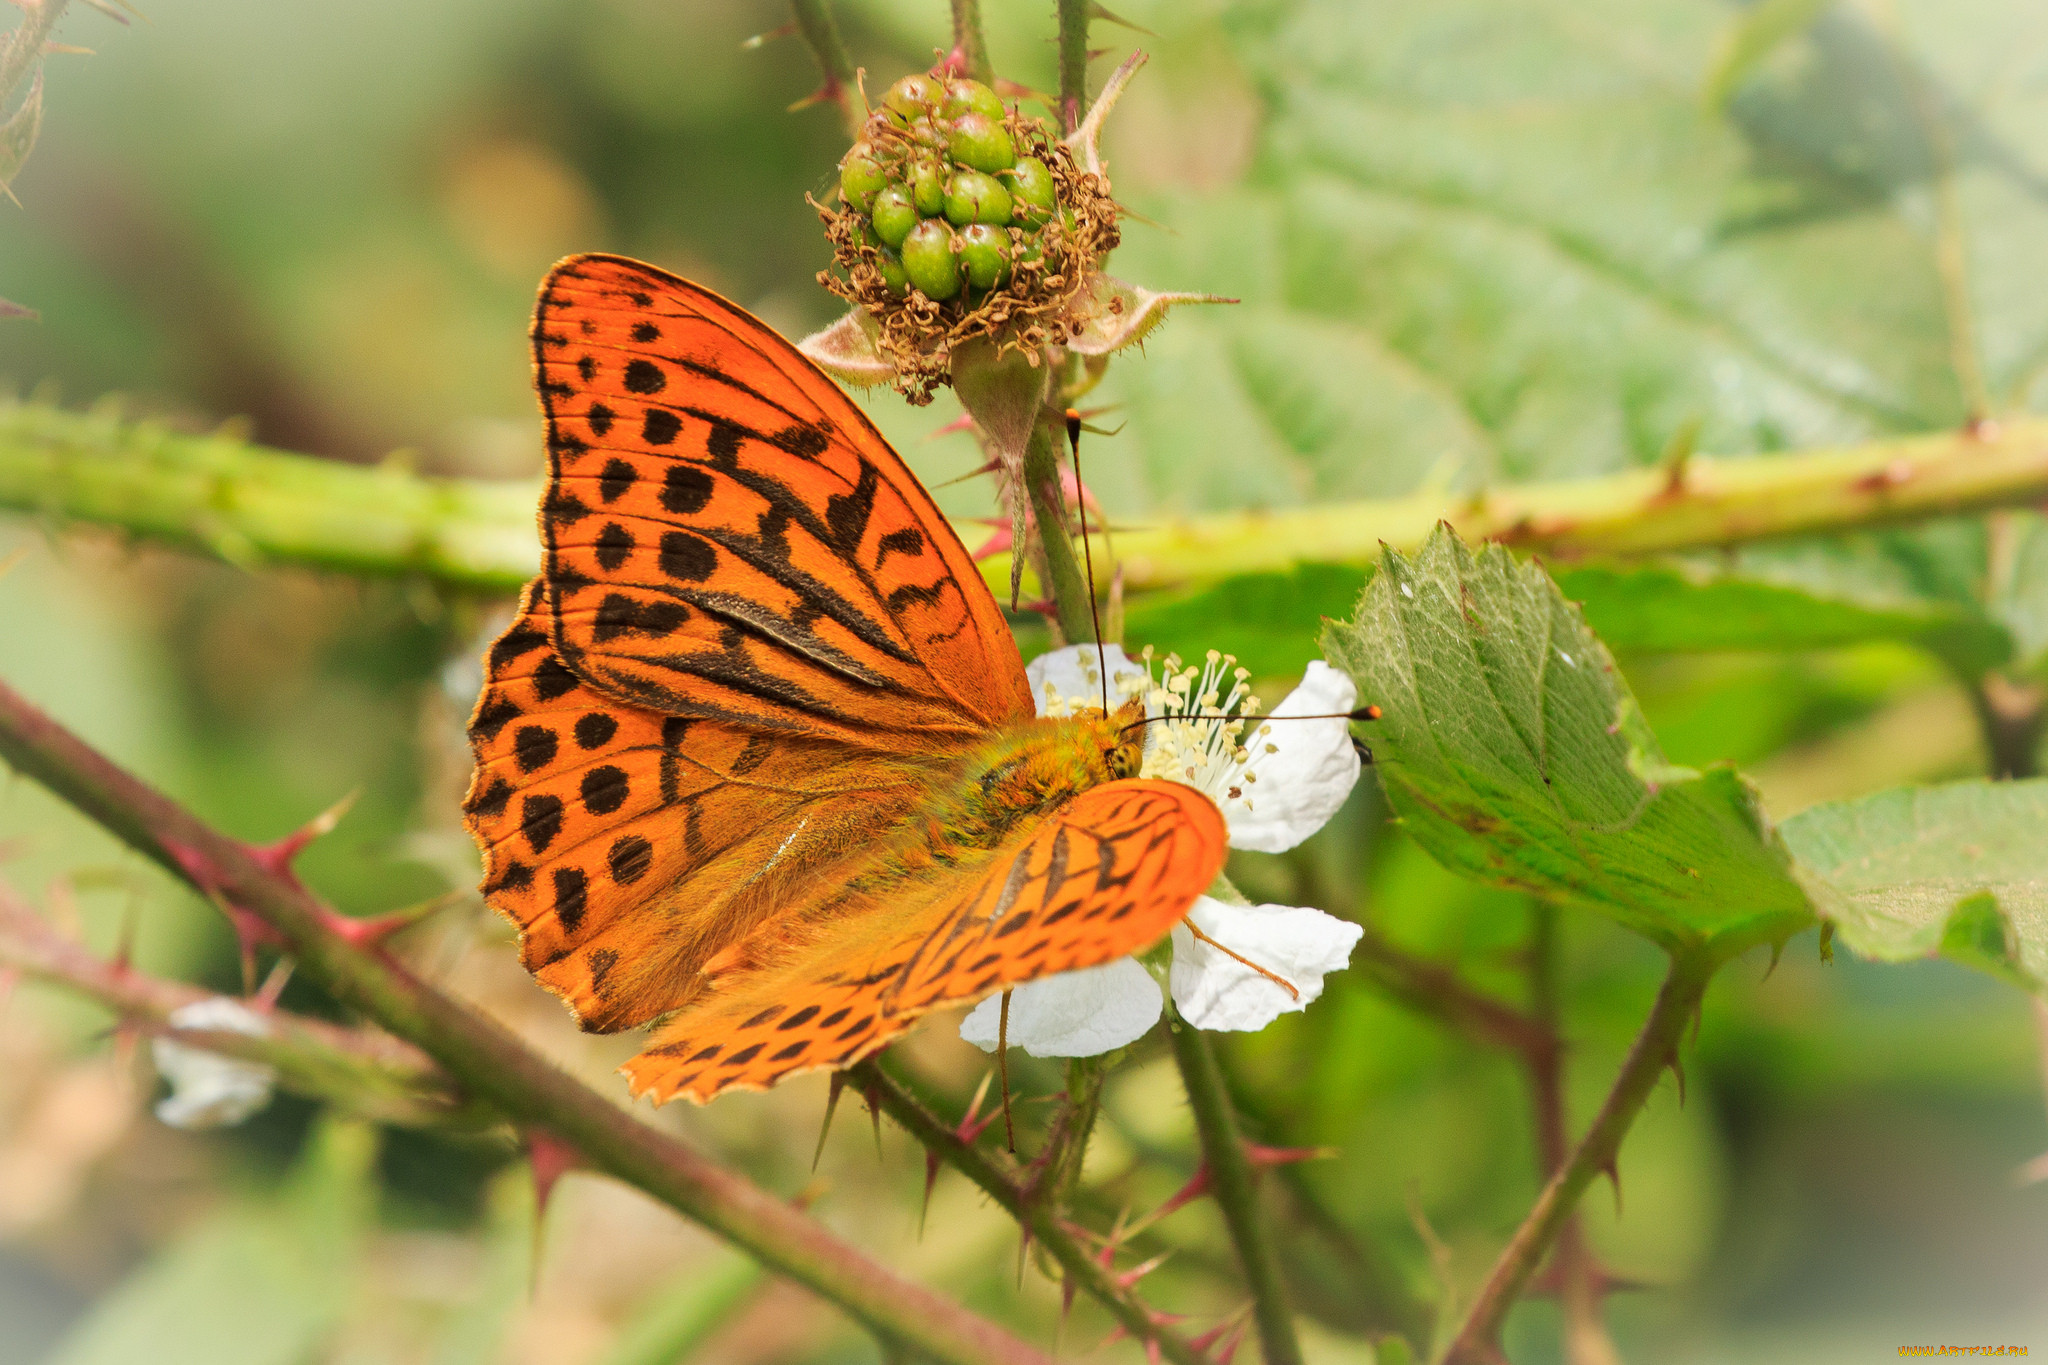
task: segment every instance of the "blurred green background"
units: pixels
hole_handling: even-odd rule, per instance
[[[1154,288],[1218,290],[1244,302],[1175,318],[1101,390],[1124,431],[1091,447],[1089,476],[1115,519],[1587,473],[1653,461],[1695,423],[1701,448],[1731,455],[1945,428],[2048,397],[2048,9],[2016,2],[1808,4],[1129,0],[1115,8],[1152,35],[1098,24],[1096,78],[1134,44],[1152,56],[1113,123],[1107,149],[1118,195],[1140,213],[1110,269]],[[0,376],[19,390],[209,429],[231,419],[282,448],[445,473],[530,477],[542,464],[524,332],[538,275],[569,251],[620,250],[709,283],[794,335],[833,316],[814,213],[845,141],[829,109],[781,112],[817,82],[800,44],[740,45],[786,20],[782,5],[671,0],[445,0],[441,5],[154,0],[130,28],[76,5],[58,36],[98,53],[50,60],[43,138],[0,216],[0,292],[43,316],[0,324]],[[573,1177],[554,1206],[532,1278],[529,1186],[505,1146],[338,1125],[289,1098],[224,1134],[180,1134],[151,1119],[147,1070],[108,1043],[102,1014],[28,986],[0,1014],[0,1362],[649,1362],[701,1312],[704,1361],[873,1359],[829,1309],[747,1276],[723,1250],[630,1191]],[[2048,1147],[2035,1024],[2025,999],[1950,965],[1821,964],[1812,938],[1730,968],[1709,998],[1683,1104],[1667,1082],[1624,1149],[1620,1200],[1599,1185],[1585,1206],[1595,1245],[1633,1289],[1610,1304],[1627,1360],[1862,1362],[1915,1342],[2048,1344],[2048,1188],[2016,1188],[2013,1171]],[[282,570],[250,573],[47,522],[5,517],[0,544],[0,670],[67,723],[237,835],[274,838],[356,789],[358,805],[302,867],[345,910],[382,911],[475,878],[458,813],[477,651],[507,604]],[[1365,1360],[1394,1298],[1436,1295],[1430,1238],[1467,1292],[1538,1188],[1526,1090],[1515,1065],[1408,1012],[1350,972],[1310,1012],[1229,1047],[1252,1125],[1266,1141],[1338,1148],[1299,1176],[1331,1216],[1287,1234],[1317,1360]],[[1781,816],[1815,800],[1982,770],[1968,705],[1939,666],[1900,645],[1812,654],[1628,657],[1625,668],[1676,762],[1741,761]],[[1368,780],[1342,821],[1295,855],[1233,864],[1247,891],[1346,912],[1516,1001],[1533,907],[1452,879],[1384,826]],[[1058,1316],[1058,1286],[1016,1268],[1009,1227],[948,1174],[919,1237],[920,1156],[844,1114],[819,1166],[821,1217],[1041,1340]],[[214,916],[24,780],[0,785],[0,875],[108,953],[131,915],[147,969],[237,990],[234,944]],[[1560,926],[1575,1119],[1590,1116],[1656,986],[1657,954],[1603,921],[1567,912]],[[1164,1198],[1196,1160],[1178,1083],[1155,1038],[1116,1075],[1090,1171],[1102,1219]],[[474,903],[414,939],[416,960],[605,1086],[628,1042],[578,1036]],[[786,1194],[804,1189],[825,1084],[818,1078],[661,1117]],[[947,41],[938,0],[867,0],[837,10],[875,89]],[[1231,1309],[1221,1224],[1201,1205],[1157,1232],[1179,1254],[1147,1284],[1165,1308]],[[979,462],[949,399],[912,411],[884,392],[867,406],[933,484]],[[1050,4],[986,5],[998,72],[1035,88],[1053,85]],[[907,1070],[957,1109],[983,1066],[942,1024],[905,1049]],[[1516,1361],[1557,1360],[1555,1309],[1535,1300],[1510,1321]],[[1787,19],[1784,39],[1742,66],[1733,35],[1765,8]],[[956,515],[991,511],[977,481],[941,491]],[[1085,1350],[1107,1325],[1084,1304],[1062,1340]],[[1023,1065],[1025,1093],[1057,1089],[1055,1072]],[[288,1005],[333,1012],[297,984]]]

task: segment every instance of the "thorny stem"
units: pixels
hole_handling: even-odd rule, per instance
[[[1499,1333],[1504,1320],[1559,1235],[1586,1188],[1597,1175],[1613,1169],[1622,1140],[1654,1088],[1664,1068],[1675,1063],[1679,1041],[1721,959],[1713,947],[1689,946],[1675,955],[1654,1006],[1594,1122],[1562,1168],[1554,1174],[1496,1262],[1445,1357],[1443,1365],[1500,1365]]]
[[[1061,632],[1068,643],[1087,643],[1095,640],[1090,587],[1066,529],[1067,522],[1058,469],[1057,449],[1051,429],[1042,422],[1034,426],[1026,448],[1022,476],[1030,501],[1051,581],[1048,586]]]
[[[1444,493],[1158,522],[1118,533],[1119,564],[1126,592],[1179,588],[1244,573],[1282,572],[1301,562],[1372,565],[1385,544],[1412,551],[1443,518],[1469,541],[1491,538],[1557,558],[1594,554],[1645,555],[1733,545],[1788,536],[1839,532],[1997,506],[2028,506],[2048,496],[2048,420],[2029,417],[1975,433],[1955,432],[1785,455],[1688,462],[1684,486],[1673,493],[1666,470],[1642,469],[1587,479],[1515,486],[1463,497]],[[510,594],[538,571],[533,482],[424,478],[396,464],[366,467],[294,455],[223,436],[191,436],[121,419],[111,409],[82,414],[31,404],[0,405],[0,507],[117,529],[194,548],[238,564],[293,563],[360,574],[412,577],[464,589]],[[1000,555],[982,565],[987,582],[1006,598],[1011,565]]]
[[[1428,1342],[1433,1314],[1430,1306],[1414,1294],[1401,1270],[1333,1210],[1311,1181],[1309,1163],[1291,1162],[1273,1167],[1268,1175],[1282,1183],[1298,1216],[1342,1262],[1347,1306],[1370,1317],[1376,1330],[1395,1333],[1412,1344]],[[1300,1139],[1286,1130],[1286,1125],[1244,1082],[1240,1070],[1232,1065],[1232,1049],[1219,1045],[1215,1054],[1236,1111],[1264,1129],[1261,1139],[1283,1145],[1300,1145]],[[1289,1247],[1284,1258],[1298,1263],[1321,1258],[1317,1249]]]
[[[1059,106],[1060,117],[1065,131],[1071,133],[1078,127],[1087,104],[1088,33],[1092,0],[1058,0]]]
[[[587,1166],[636,1186],[741,1247],[768,1266],[830,1300],[871,1330],[925,1356],[959,1365],[1048,1365],[1044,1355],[964,1308],[884,1267],[809,1217],[576,1081],[488,1016],[442,993],[383,952],[363,950],[332,927],[333,914],[299,884],[260,865],[246,845],[220,834],[104,757],[0,683],[0,756],[201,892],[259,918],[279,933],[302,969],[337,998],[425,1051],[472,1094],[517,1124],[544,1129],[572,1148]]]
[[[828,0],[790,0],[797,30],[812,51],[820,69],[822,82],[818,95],[833,102],[840,111],[843,124],[849,137],[858,135],[866,112],[855,107],[856,73],[849,53],[840,34]]]
[[[846,1072],[853,1086],[874,1095],[883,1110],[928,1150],[969,1178],[1014,1217],[1080,1287],[1101,1303],[1135,1339],[1157,1345],[1161,1354],[1178,1365],[1205,1365],[1203,1357],[1187,1341],[1154,1321],[1150,1312],[1134,1292],[1118,1286],[1110,1271],[1089,1252],[1058,1213],[1056,1201],[1044,1197],[1011,1162],[964,1140],[873,1059],[856,1064]]]
[[[1544,1029],[1551,1045],[1525,1053],[1535,1112],[1536,1141],[1544,1179],[1554,1179],[1566,1166],[1570,1153],[1564,1098],[1564,1052],[1559,1035],[1560,1001],[1558,985],[1558,907],[1548,900],[1533,901],[1528,963],[1533,1017]],[[1601,1291],[1577,1210],[1571,1211],[1559,1231],[1553,1258],[1564,1322],[1564,1354],[1567,1365],[1618,1365],[1619,1357],[1601,1314]]]
[[[1087,1149],[1100,1108],[1102,1092],[1107,1072],[1099,1057],[1076,1057],[1068,1059],[1066,1096],[1053,1129],[1059,1140],[1059,1148],[1050,1152],[1044,1179],[1055,1201],[1064,1203],[1079,1184],[1085,1162]]]
[[[1221,1208],[1253,1302],[1253,1315],[1266,1365],[1302,1365],[1303,1358],[1269,1225],[1260,1204],[1252,1170],[1217,1061],[1205,1034],[1182,1020],[1169,1006],[1168,1023],[1175,1054],[1210,1175],[1212,1194]]]
[[[282,1084],[301,1094],[337,1101],[364,1118],[414,1127],[480,1127],[495,1121],[495,1114],[465,1097],[431,1058],[410,1045],[384,1034],[351,1029],[274,1008],[267,1013],[268,1034],[257,1036],[231,1031],[174,1028],[167,1022],[176,1009],[214,997],[214,993],[184,983],[154,977],[123,963],[104,960],[63,934],[6,887],[0,885],[0,966],[90,997],[151,1036],[174,1038],[216,1053],[274,1067]]]
[[[954,41],[954,51],[962,75],[986,84],[993,83],[994,75],[989,56],[979,0],[951,0]]]

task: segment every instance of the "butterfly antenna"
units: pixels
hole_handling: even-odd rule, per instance
[[[999,1026],[997,1056],[1001,1087],[1002,1107],[1007,1149],[1013,1156],[1016,1151],[1011,1104],[1011,1094],[1007,1066],[1007,1033],[1012,991],[1005,990],[1001,997],[999,1012]]]
[[[1244,718],[1262,725],[1277,721],[1343,719],[1353,722],[1366,722],[1380,719],[1383,713],[1378,705],[1368,704],[1344,713],[1322,713],[1284,716],[1270,715]],[[1176,715],[1163,715],[1139,719],[1121,727],[1120,734],[1149,724],[1188,718]]]
[[[1082,479],[1079,449],[1083,420],[1079,411],[1071,407],[1065,409],[1064,417],[1075,474],[1076,496],[1084,555],[1084,563],[1092,626],[1097,646],[1103,713],[1109,715],[1108,674],[1102,628],[1097,606],[1088,525],[1085,484]]]

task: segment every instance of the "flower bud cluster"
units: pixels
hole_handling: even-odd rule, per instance
[[[1117,243],[1116,210],[1101,176],[1080,170],[1070,150],[1038,120],[1025,118],[981,82],[950,75],[943,69],[906,76],[890,88],[839,165],[838,209],[821,208],[839,271],[822,273],[820,282],[876,319],[880,347],[894,363],[901,389],[918,401],[947,376],[952,347],[983,336],[1034,355],[1046,345],[1063,343],[1077,320],[1069,316],[1085,278]]]

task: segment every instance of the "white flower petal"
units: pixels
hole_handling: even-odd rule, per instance
[[[1034,660],[1025,668],[1039,715],[1047,714],[1047,683],[1062,697],[1100,707],[1102,690],[1101,661],[1106,661],[1109,669],[1109,700],[1112,711],[1123,699],[1117,689],[1116,680],[1123,674],[1142,675],[1143,670],[1131,661],[1118,644],[1110,644],[1100,647],[1090,644],[1068,646],[1049,651]]]
[[[1142,965],[1127,956],[1099,966],[1061,973],[1021,985],[1012,992],[1007,1042],[1039,1057],[1093,1056],[1128,1044],[1145,1035],[1164,1010],[1157,982]],[[1001,1000],[1000,994],[983,1001],[961,1021],[961,1037],[986,1052],[997,1047]]]
[[[1322,994],[1324,974],[1346,966],[1363,928],[1311,908],[1267,904],[1234,906],[1204,895],[1196,900],[1188,915],[1204,934],[1290,982],[1300,994],[1298,1000],[1277,984],[1209,944],[1196,940],[1183,923],[1172,930],[1173,949],[1170,988],[1180,1016],[1202,1029],[1252,1031],[1264,1028],[1282,1013],[1299,1011]]]
[[[231,1125],[245,1120],[269,1103],[276,1077],[275,1068],[206,1051],[168,1038],[156,1038],[150,1046],[156,1067],[171,1085],[172,1093],[157,1104],[155,1112],[161,1121],[172,1126],[191,1129]],[[213,997],[183,1006],[167,1015],[167,1023],[174,1028],[236,1032],[266,1037],[270,1026],[261,1015],[226,997]]]
[[[1277,853],[1295,847],[1328,822],[1347,798],[1361,771],[1360,759],[1352,745],[1346,716],[1356,705],[1356,689],[1349,676],[1319,660],[1310,663],[1301,684],[1274,708],[1267,719],[1306,715],[1334,717],[1256,725],[1243,742],[1250,755],[1245,766],[1252,782],[1242,789],[1250,801],[1225,805],[1231,847]]]

